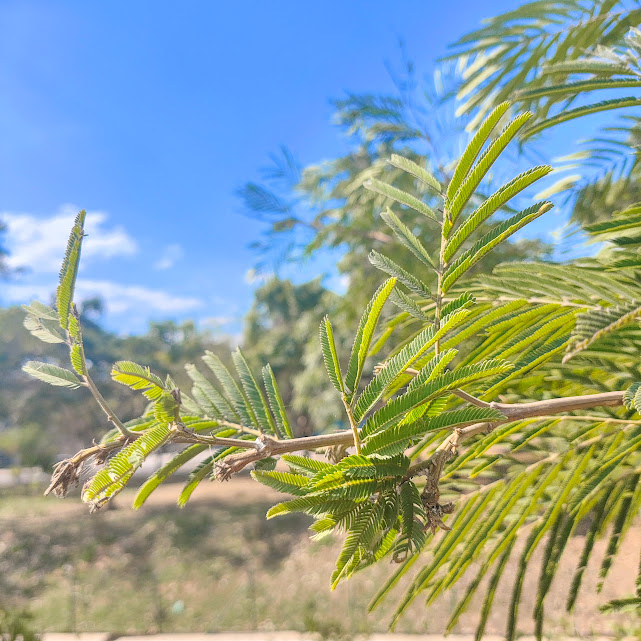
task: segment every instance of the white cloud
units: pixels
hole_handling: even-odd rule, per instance
[[[78,279],[75,298],[77,302],[90,297],[99,296],[104,300],[107,311],[112,314],[122,314],[132,312],[139,312],[144,309],[146,313],[159,313],[163,314],[188,312],[202,306],[202,301],[193,297],[178,296],[161,290],[157,290],[135,285],[124,285],[110,281]],[[48,301],[55,290],[55,285],[11,284],[3,289],[3,297],[10,302],[23,302],[36,298],[44,302]]]
[[[77,209],[71,205],[64,205],[54,215],[44,218],[25,213],[2,212],[0,217],[7,225],[6,243],[9,254],[7,261],[10,267],[25,267],[35,273],[54,273],[58,271]],[[87,233],[91,238],[91,242],[83,245],[83,259],[106,258],[135,254],[138,249],[135,242],[122,227],[105,228],[105,223],[108,217],[106,213],[96,211],[87,213],[85,228]]]
[[[259,271],[254,268],[250,268],[245,274],[245,282],[250,285],[260,286],[264,284],[274,277],[274,273],[270,271]]]
[[[204,318],[200,320],[201,326],[216,330],[224,326],[232,324],[239,321],[238,317],[221,315],[219,316],[213,316]]]
[[[553,229],[548,232],[549,236],[553,241],[558,243],[562,238],[563,234],[566,229],[566,225],[564,224]]]
[[[202,306],[202,301],[193,297],[177,296],[161,290],[157,290],[135,285],[124,285],[109,281],[89,280],[79,279],[76,286],[76,296],[77,300],[94,296],[100,296],[106,303],[107,308],[110,313],[119,314],[134,310],[142,310],[165,313],[180,313],[190,311]]]
[[[183,257],[184,253],[182,247],[177,244],[173,244],[166,247],[163,255],[153,265],[156,270],[165,270],[173,267],[175,263]]]

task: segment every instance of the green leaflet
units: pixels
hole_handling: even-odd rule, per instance
[[[536,548],[548,530],[553,527],[563,507],[568,494],[580,483],[582,474],[592,456],[594,448],[592,447],[584,455],[579,457],[566,476],[566,481],[560,485],[555,494],[550,500],[550,506],[544,515],[542,515],[533,528],[527,541],[519,563],[519,569],[514,584],[512,599],[510,606],[506,638],[513,641],[516,630],[516,625],[523,581],[528,562]]]
[[[562,361],[566,362],[589,347],[595,342],[631,323],[641,316],[641,305],[637,300],[623,305],[609,308],[602,307],[584,312],[577,317],[575,327],[570,339],[571,350],[566,355]]]
[[[488,513],[486,521],[472,540],[470,540],[464,553],[445,577],[446,584],[443,589],[447,589],[460,579],[466,569],[473,560],[481,554],[484,544],[488,541],[487,536],[490,531],[501,527],[501,522],[509,513],[510,507],[513,503],[513,497],[519,498],[529,487],[534,480],[534,492],[528,499],[520,513],[517,520],[511,523],[505,533],[502,533],[490,553],[486,555],[476,576],[455,608],[448,625],[448,632],[455,625],[459,617],[468,606],[481,581],[491,566],[501,554],[512,548],[520,528],[526,521],[532,511],[536,510],[545,491],[561,470],[561,465],[554,466],[537,485],[537,480],[540,470],[536,469],[529,475],[519,475],[511,482],[511,487],[503,489],[507,500],[496,501],[495,508]],[[435,588],[432,594],[436,596],[440,591]],[[499,488],[498,484],[494,487]]]
[[[407,387],[407,391],[411,391],[416,388],[428,382],[443,372],[448,365],[457,355],[458,351],[454,349],[447,349],[436,354],[423,366],[409,383]],[[421,363],[425,360],[422,358]]]
[[[304,496],[280,503],[269,509],[266,515],[267,519],[286,514],[297,512],[301,512],[324,515],[332,512],[352,510],[356,505],[355,499],[350,497],[332,498],[322,494],[320,495]],[[377,485],[371,481],[365,481],[371,487]]]
[[[531,100],[551,96],[558,96],[570,98],[580,92],[607,89],[634,88],[641,87],[641,79],[623,79],[601,78],[602,79],[584,80],[557,85],[550,85],[539,88],[528,90],[520,93],[519,97],[524,100]]]
[[[200,453],[207,449],[207,445],[192,445],[178,454],[170,461],[155,472],[144,482],[138,491],[134,499],[133,506],[134,509],[139,509],[155,489],[178,469],[183,465]]]
[[[601,592],[603,586],[612,564],[613,559],[617,552],[618,548],[626,527],[626,523],[629,519],[634,490],[637,486],[640,477],[638,473],[629,478],[622,496],[620,502],[604,558],[603,558],[599,574],[599,579],[597,591]]]
[[[253,478],[261,483],[278,491],[301,496],[306,494],[306,488],[310,483],[309,479],[302,475],[276,471],[264,471],[254,470],[251,474]]]
[[[612,236],[616,236],[621,232],[632,229],[638,229],[641,225],[641,206],[633,206],[614,214],[612,219],[587,225],[583,228],[590,234],[596,236],[601,236],[608,239]]]
[[[51,385],[71,388],[75,389],[83,384],[74,373],[69,370],[51,364],[34,361],[28,361],[22,368],[23,371],[31,376]]]
[[[380,496],[374,504],[364,504],[360,511],[358,518],[348,532],[342,549],[338,557],[335,570],[331,579],[331,586],[334,590],[341,579],[349,577],[355,570],[362,557],[371,547],[383,521],[384,510],[385,506]]]
[[[470,308],[476,301],[473,295],[469,292],[465,292],[458,297],[445,303],[441,310],[441,317],[444,317],[461,308]]]
[[[303,456],[291,454],[286,454],[281,457],[290,467],[293,470],[306,475],[313,476],[319,472],[326,470],[331,467],[331,464],[327,462]]]
[[[422,263],[431,268],[436,269],[436,264],[429,254],[422,243],[400,219],[389,208],[387,211],[381,213],[381,217],[394,233],[400,242],[416,256]]]
[[[395,547],[394,553],[395,559],[403,559],[412,554],[419,552],[425,544],[426,540],[426,534],[424,530],[424,525],[426,517],[419,491],[414,482],[408,480],[401,485],[399,501],[400,511],[402,522],[401,537]]]
[[[79,343],[74,343],[71,348],[70,353],[70,359],[72,366],[74,370],[79,376],[83,376],[87,373],[85,367],[84,358],[82,348]]]
[[[267,433],[274,434],[276,430],[275,424],[270,412],[267,402],[239,346],[232,354],[232,357],[238,373],[249,404],[247,408],[251,416],[256,418],[253,423],[260,430]]]
[[[430,299],[432,296],[427,285],[398,265],[386,256],[372,250],[368,256],[369,260],[373,266],[389,275],[397,278],[398,282],[402,284],[415,294],[421,298]]]
[[[460,309],[442,320],[441,328],[437,331],[433,324],[427,327],[397,354],[385,363],[379,374],[375,376],[359,397],[354,409],[354,417],[357,422],[361,420],[406,369],[414,364],[437,340],[459,324],[468,314],[468,310]]]
[[[178,498],[177,503],[179,507],[184,507],[197,487],[207,476],[213,472],[216,462],[223,460],[227,456],[239,450],[235,447],[228,447],[223,449],[216,454],[208,457],[199,464],[190,474]],[[239,440],[254,438],[250,435],[239,437]],[[222,432],[219,434],[222,436],[226,433]],[[227,434],[231,435],[231,432]]]
[[[430,563],[418,573],[394,613],[390,626],[391,629],[396,625],[401,615],[414,599],[428,584],[435,571],[443,565],[454,553],[458,544],[470,530],[478,517],[483,511],[485,504],[489,501],[490,496],[481,497],[477,494],[466,501],[462,507],[455,514],[450,526],[451,530],[445,533],[437,545]]]
[[[68,239],[67,246],[60,272],[59,283],[56,294],[56,303],[58,311],[61,329],[67,329],[69,322],[69,316],[71,308],[79,264],[86,212],[83,209],[75,218],[74,225]]]
[[[449,203],[448,214],[453,224],[484,177],[505,148],[518,132],[532,116],[528,111],[518,116],[508,124],[498,137],[492,142],[481,156],[477,163],[464,180]]]
[[[51,319],[42,317],[38,315],[31,313],[27,306],[23,306],[27,313],[23,323],[25,328],[34,336],[44,342],[49,343],[63,343],[64,341]],[[56,322],[59,319],[56,315]],[[57,322],[54,324],[59,325]]]
[[[625,392],[623,398],[623,402],[626,408],[630,410],[635,410],[639,414],[641,414],[641,383],[635,381]]]
[[[371,179],[363,183],[364,187],[417,211],[438,223],[438,219],[434,211],[427,205],[410,194],[378,180],[372,177]]]
[[[451,202],[471,168],[491,133],[510,106],[508,102],[503,102],[495,108],[479,128],[471,140],[457,164],[456,168],[447,189],[447,200]]]
[[[420,180],[424,184],[433,190],[435,193],[440,195],[442,191],[442,187],[439,181],[429,172],[411,160],[396,154],[392,154],[389,162],[396,167],[412,175]]]
[[[428,322],[429,317],[413,299],[401,290],[397,289],[392,292],[390,298],[391,302],[411,316],[422,322]]]
[[[389,278],[376,292],[362,315],[358,330],[354,341],[344,384],[349,400],[355,394],[359,384],[365,360],[368,354],[374,332],[384,305],[396,283],[396,278]]]
[[[502,420],[506,417],[499,411],[487,408],[468,407],[463,409],[447,411],[435,416],[422,417],[410,423],[401,423],[375,433],[364,441],[362,451],[365,455],[376,454],[391,456],[402,453],[415,442],[419,440],[429,432],[436,431],[452,427],[462,427],[479,422]]]
[[[320,339],[324,362],[330,380],[336,389],[342,393],[344,392],[343,379],[333,335],[333,330],[329,319],[326,315],[320,325]]]
[[[626,65],[613,62],[587,59],[580,59],[576,60],[570,60],[558,62],[555,64],[546,64],[542,69],[542,75],[567,74],[581,74],[585,73],[598,74],[618,74],[629,70]]]
[[[462,223],[448,241],[444,251],[444,259],[447,263],[461,246],[478,227],[516,195],[532,184],[552,171],[552,167],[546,165],[534,168],[522,173],[518,176],[495,192]]]
[[[40,302],[41,301],[34,300],[28,305],[22,305],[22,308],[30,315],[42,320],[58,321],[59,317],[56,311],[51,307]]]
[[[609,110],[631,107],[641,106],[641,98],[635,97],[626,97],[602,101],[597,103],[576,108],[562,111],[554,116],[537,122],[525,130],[522,135],[524,139],[529,138],[546,129],[571,120],[584,116]]]
[[[401,455],[390,458],[383,458],[376,456],[370,457],[356,454],[348,456],[335,465],[316,474],[312,479],[309,488],[312,492],[324,491],[341,487],[348,481],[352,479],[383,479],[401,477],[405,475],[409,466],[409,459]]]
[[[490,325],[492,321],[523,307],[527,304],[525,300],[514,300],[497,307],[492,308],[484,311],[478,319],[461,329],[453,336],[442,344],[442,349],[450,348],[460,343],[464,340],[480,332],[486,327]]]
[[[99,506],[122,490],[136,470],[150,453],[164,444],[169,435],[169,424],[163,423],[155,425],[113,457],[107,466],[96,474],[87,486],[83,487],[82,500]]]
[[[498,373],[510,371],[513,367],[511,363],[500,360],[491,360],[462,367],[457,370],[444,373],[425,384],[402,395],[388,402],[386,406],[372,414],[361,429],[361,439],[365,438],[395,422],[399,421],[409,410],[430,400],[468,383],[492,376]]]
[[[192,494],[201,481],[213,471],[215,459],[215,456],[209,456],[196,467],[190,474],[184,487],[177,501],[178,507],[184,507],[189,500]]]
[[[447,292],[455,282],[477,262],[501,242],[529,223],[548,211],[553,207],[552,203],[542,202],[522,211],[496,226],[485,235],[471,248],[465,252],[451,265],[447,269],[444,275],[442,287],[443,293]]]
[[[129,387],[134,390],[138,390],[142,391],[143,395],[150,400],[158,400],[165,390],[162,380],[157,376],[151,372],[149,368],[130,361],[118,361],[112,366],[111,376],[113,380]]]
[[[514,543],[512,542],[503,553],[497,565],[494,573],[490,580],[481,610],[481,614],[475,634],[475,641],[482,641],[486,626],[491,610],[498,585],[504,570],[510,557]]]
[[[246,425],[256,425],[257,422],[251,406],[236,382],[218,356],[208,350],[202,358],[205,363],[212,371],[220,383],[224,392],[224,396],[233,408],[240,419]]]
[[[192,364],[187,364],[185,367],[186,372],[194,384],[191,392],[194,399],[201,409],[208,415],[214,417],[222,417],[229,420],[237,419],[238,418],[233,407],[219,392],[201,372]]]
[[[279,390],[277,382],[270,365],[268,363],[263,369],[263,377],[269,403],[275,419],[276,428],[279,438],[293,438],[292,430],[282,397]]]
[[[414,563],[418,560],[419,556],[418,554],[409,555],[406,560],[401,562],[400,567],[386,580],[370,602],[368,606],[368,611],[371,612],[378,607],[393,588],[397,585],[400,580],[412,567]]]

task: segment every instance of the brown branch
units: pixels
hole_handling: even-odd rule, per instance
[[[454,395],[478,407],[487,408],[491,407],[491,403],[483,401],[460,389],[456,389],[452,391]]]
[[[460,444],[478,434],[490,431],[498,425],[528,418],[539,417],[549,418],[559,413],[598,407],[613,407],[622,405],[624,392],[609,392],[589,395],[544,400],[518,404],[498,403],[489,403],[490,408],[499,410],[506,417],[490,423],[486,422],[459,426],[444,440],[429,458],[410,467],[407,477],[415,476],[427,470],[426,505],[431,508],[430,526],[440,526],[439,519],[450,507],[438,505],[439,492],[438,487],[443,467],[451,458]],[[254,440],[242,440],[195,433],[178,426],[168,443],[190,443],[239,448],[246,450],[229,455],[216,466],[216,477],[221,480],[227,480],[248,465],[269,457],[295,452],[339,446],[354,446],[354,435],[352,430],[284,440],[278,440],[262,434]],[[102,445],[95,445],[80,451],[75,456],[56,465],[51,484],[45,492],[63,496],[71,484],[78,482],[83,464],[91,457],[104,460],[109,453],[126,445],[131,439],[127,436],[120,436],[115,441]],[[609,421],[608,417],[591,417],[597,420]],[[144,432],[133,433],[134,438],[141,436]]]
[[[108,420],[118,429],[122,436],[130,440],[137,438],[139,435],[129,430],[111,409],[87,372],[83,376],[85,382],[98,404],[107,416]],[[87,367],[85,363],[85,372]]]
[[[80,451],[70,459],[66,459],[60,462],[55,466],[51,482],[43,494],[46,496],[52,492],[61,498],[65,496],[70,486],[79,482],[81,472],[85,462],[90,458],[95,457],[97,461],[104,461],[110,452],[120,448],[128,442],[128,437],[122,436],[117,439],[105,444],[98,444]]]
[[[491,431],[497,425],[523,419],[597,407],[610,407],[622,405],[624,392],[609,392],[582,396],[578,396],[517,404],[497,403],[492,402],[487,406],[504,414],[505,418],[489,423],[477,423],[456,429],[439,447],[430,459],[418,463],[410,469],[407,476],[412,476],[431,466],[435,460],[444,464],[450,459],[459,444],[483,432]],[[278,441],[265,436],[259,439],[265,446],[261,449],[230,455],[221,462],[217,475],[221,480],[226,480],[253,462],[272,456],[299,451],[312,450],[339,445],[353,445],[353,435],[350,430],[336,433]],[[236,446],[243,447],[242,442],[238,441]]]
[[[520,404],[490,403],[488,407],[501,411],[507,418],[492,422],[483,422],[456,429],[444,440],[429,458],[410,467],[407,474],[408,479],[426,470],[426,485],[422,495],[428,516],[434,512],[434,517],[430,523],[430,528],[440,527],[439,518],[449,506],[443,506],[439,504],[440,492],[439,488],[443,467],[455,454],[459,445],[466,440],[483,433],[489,433],[499,425],[517,420],[544,416],[548,418],[556,413],[599,407],[620,406],[623,402],[624,391],[604,393],[546,400]]]
[[[250,464],[262,459],[277,455],[301,451],[314,450],[322,448],[345,445],[349,446],[354,444],[354,437],[352,431],[344,431],[328,434],[283,440],[278,441],[267,436],[258,437],[257,442],[262,443],[262,448],[251,451],[242,452],[228,456],[219,463],[216,470],[216,477],[220,480],[228,480],[234,474],[240,471]]]
[[[106,415],[109,422],[111,422],[125,439],[133,440],[139,436],[128,429],[110,407],[98,389],[90,375],[81,334],[80,334],[75,345],[79,345],[83,371],[82,378],[86,386],[90,391],[97,403]],[[74,346],[74,340],[67,329],[67,338],[66,343],[71,351]],[[74,304],[72,302],[72,312],[79,324],[80,320],[78,312]]]

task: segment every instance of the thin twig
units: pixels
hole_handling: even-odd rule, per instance
[[[466,401],[475,406],[483,408],[490,408],[491,403],[482,400],[460,389],[456,389],[452,391],[453,395],[454,395]]]
[[[361,443],[359,434],[358,430],[358,426],[355,420],[351,406],[343,395],[342,398],[343,402],[350,425],[353,437],[353,443],[355,447],[357,454],[361,455]]]
[[[85,373],[83,378],[88,388],[91,392],[98,404],[105,413],[109,421],[116,427],[123,437],[129,440],[138,438],[141,434],[130,431],[120,420],[117,416],[111,409],[98,389],[89,374]]]
[[[82,337],[79,329],[79,336],[76,344],[79,345],[83,371],[82,378],[98,404],[107,416],[108,420],[116,427],[123,437],[131,441],[141,435],[129,430],[112,410],[98,389],[89,373]],[[72,351],[74,342],[68,330],[67,329],[67,344]],[[79,325],[80,319],[74,303],[72,311]]]

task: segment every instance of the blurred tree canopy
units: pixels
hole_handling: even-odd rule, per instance
[[[105,429],[105,417],[89,394],[75,394],[70,390],[44,389],[21,370],[23,364],[32,358],[63,366],[69,358],[63,346],[44,344],[32,336],[24,326],[24,310],[17,306],[0,310],[0,334],[3,338],[0,354],[0,450],[14,456],[17,463],[25,465],[39,465],[49,470],[55,461],[74,452],[81,444],[99,436]],[[177,323],[170,321],[151,323],[147,333],[142,335],[121,337],[101,327],[96,313],[102,309],[101,301],[92,299],[80,306],[86,346],[95,379],[103,387],[105,398],[121,406],[127,418],[138,416],[145,407],[144,399],[133,396],[120,386],[111,381],[110,372],[113,361],[133,357],[151,365],[158,371],[170,374],[179,385],[188,386],[183,363],[194,360],[206,350],[215,351],[224,361],[229,362],[230,347],[228,342],[197,329],[193,322]]]

